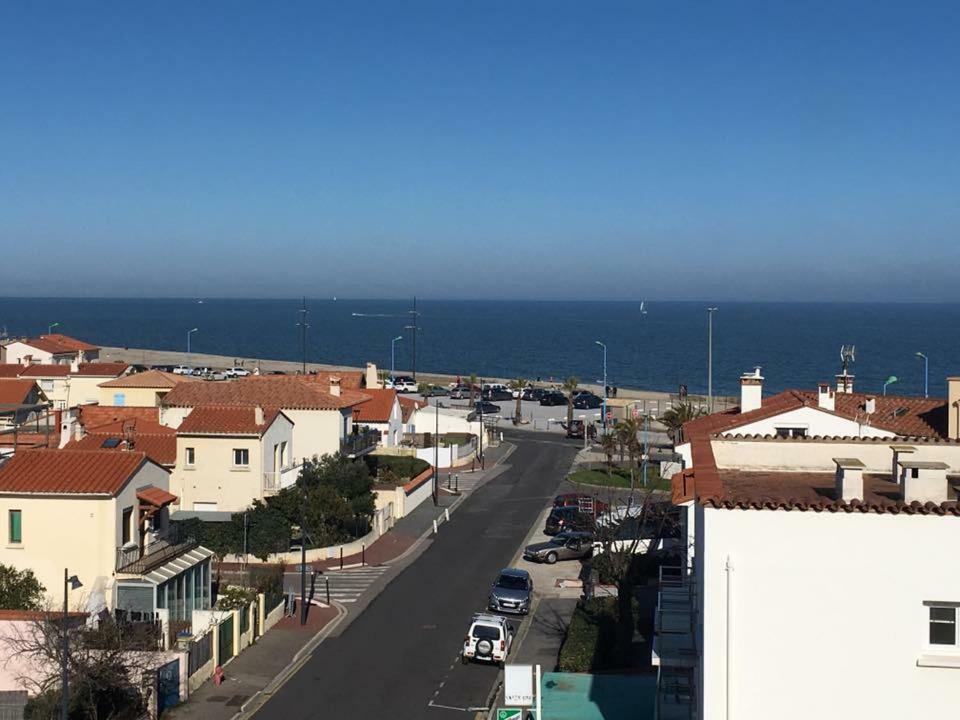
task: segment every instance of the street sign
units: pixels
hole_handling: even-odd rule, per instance
[[[497,720],[522,720],[522,709],[510,708],[499,708],[497,712]]]
[[[507,664],[505,668],[504,685],[504,698],[505,702],[512,705],[529,706],[534,704],[533,673],[533,666],[524,664],[518,665]]]

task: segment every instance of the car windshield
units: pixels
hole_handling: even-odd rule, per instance
[[[526,589],[527,583],[526,578],[513,575],[508,575],[504,574],[499,577],[497,581],[497,587],[508,589]]]
[[[499,639],[500,635],[499,628],[485,625],[474,625],[472,635],[474,638],[483,639]]]

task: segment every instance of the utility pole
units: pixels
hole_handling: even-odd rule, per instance
[[[302,301],[302,306],[299,311],[300,315],[300,321],[298,324],[301,330],[302,371],[302,375],[306,375],[307,341],[306,342],[308,325],[307,320],[307,315],[310,313],[306,306],[305,295]]]
[[[712,413],[712,330],[713,308],[708,308],[708,357],[707,361],[708,367],[708,400],[707,407],[708,413]]]
[[[410,329],[413,331],[412,338],[412,371],[413,381],[416,382],[417,365],[416,358],[416,348],[418,328],[418,318],[419,314],[416,309],[416,298],[414,295],[412,309],[407,312],[412,316],[412,325],[408,325],[403,329]]]
[[[480,422],[479,437],[479,458],[481,466],[483,470],[483,437],[484,433],[483,414],[483,400],[482,396],[483,380],[481,377],[480,380],[481,394],[479,408],[479,418]]]
[[[436,507],[439,504],[438,499],[438,484],[439,480],[438,471],[439,432],[439,398],[435,398],[435,427],[434,440],[435,456],[433,480],[433,500]]]
[[[300,622],[301,626],[305,625],[307,621],[306,594],[306,554],[305,550],[306,540],[306,528],[305,515],[306,493],[306,485],[304,481],[301,488],[300,521],[301,547],[301,562],[300,566],[301,584],[301,607]]]

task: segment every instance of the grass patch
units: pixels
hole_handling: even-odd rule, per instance
[[[418,475],[425,470],[430,467],[430,462],[411,456],[394,456],[370,454],[364,457],[371,474],[380,481],[385,475],[391,475],[401,480],[409,480]]]
[[[615,466],[608,474],[606,469],[593,469],[579,470],[569,474],[568,479],[572,482],[599,486],[625,488],[630,488],[630,475],[629,470]],[[670,488],[670,478],[660,478],[658,468],[651,465],[647,469],[647,487],[666,490]],[[644,487],[640,470],[635,473],[637,487]]]

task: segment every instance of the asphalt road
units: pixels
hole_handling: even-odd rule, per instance
[[[517,448],[507,459],[508,469],[474,492],[441,528],[441,536],[410,566],[390,583],[342,633],[323,642],[304,666],[258,711],[258,718],[390,718],[394,720],[473,720],[472,708],[483,706],[499,672],[496,667],[478,664],[460,665],[459,652],[472,613],[484,609],[489,588],[498,570],[508,564],[536,518],[570,466],[577,447],[550,434],[508,433]]]

